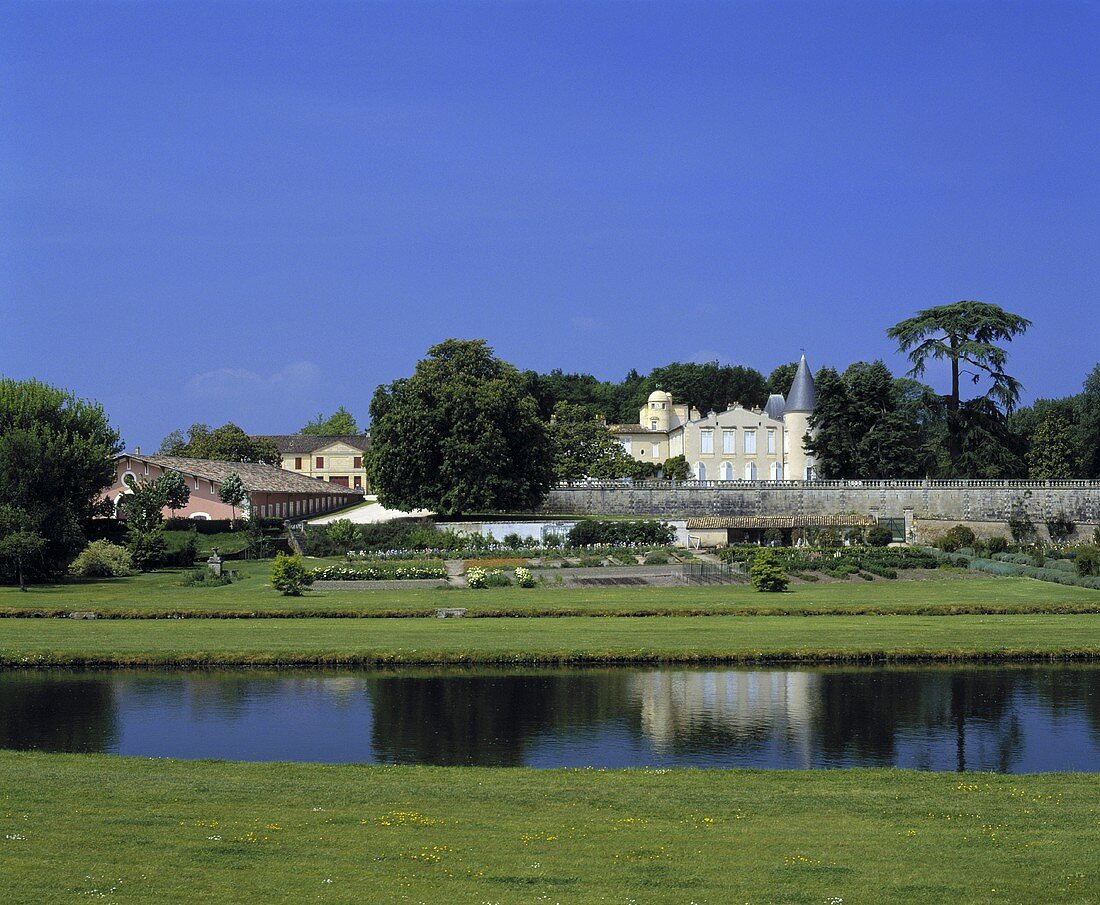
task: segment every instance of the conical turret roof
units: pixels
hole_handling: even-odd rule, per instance
[[[786,400],[785,413],[812,413],[815,407],[816,396],[813,378],[804,353],[801,358],[789,393]]]

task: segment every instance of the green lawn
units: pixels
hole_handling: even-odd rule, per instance
[[[13,587],[0,587],[0,616],[89,610],[104,615],[137,617],[181,614],[214,616],[250,614],[299,616],[303,614],[360,616],[433,615],[439,607],[467,607],[471,615],[661,615],[846,613],[915,614],[1060,612],[1065,613],[1100,613],[1100,591],[1019,578],[939,576],[919,581],[856,580],[795,585],[785,594],[759,594],[746,585],[709,586],[563,589],[551,587],[448,591],[418,588],[396,590],[312,591],[302,598],[284,598],[268,586],[269,562],[231,563],[243,576],[234,585],[212,588],[185,588],[179,585],[180,571],[166,571],[120,579],[77,582],[48,586],[33,586],[26,594]]]
[[[0,619],[0,666],[95,665],[390,663],[689,662],[699,660],[735,662],[846,660],[960,659],[1100,656],[1100,615],[1026,615],[984,616],[834,616],[826,618],[788,617],[564,617],[553,619],[256,619],[120,620]]]
[[[613,771],[333,766],[149,760],[103,756],[0,752],[0,865],[5,902],[42,904],[88,901],[116,903],[394,903],[527,905],[531,903],[674,905],[743,903],[904,903],[1094,903],[1100,899],[1096,857],[1100,847],[1100,808],[1095,775],[1059,774],[1012,776],[873,770],[795,772],[658,770]]]

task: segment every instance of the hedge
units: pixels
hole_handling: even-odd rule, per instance
[[[1021,576],[1066,585],[1100,590],[1100,576],[1079,576],[1074,573],[1061,568],[1039,567],[1012,562],[984,559],[972,559],[969,564],[969,569],[1004,576]]]
[[[439,562],[407,562],[377,563],[370,565],[347,565],[335,566],[313,570],[312,575],[314,580],[329,581],[375,581],[398,580],[436,579],[448,577],[445,566]]]

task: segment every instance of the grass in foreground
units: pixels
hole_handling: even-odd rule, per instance
[[[708,586],[562,589],[552,587],[446,591],[431,589],[312,591],[300,598],[284,598],[268,586],[270,562],[233,563],[243,577],[232,585],[214,588],[181,588],[181,571],[162,571],[129,578],[32,587],[26,594],[10,587],[0,587],[0,617],[90,611],[106,616],[138,618],[177,615],[200,616],[432,616],[439,607],[466,607],[472,616],[619,615],[913,614],[1008,613],[1100,613],[1100,591],[1040,582],[1025,578],[943,576],[919,581],[855,581],[796,585],[785,594],[762,594],[745,585]]]
[[[122,903],[258,902],[271,903],[327,902],[494,903],[644,903],[648,905],[763,903],[1092,903],[1100,899],[1095,857],[1100,845],[1100,809],[1093,774],[1053,774],[1014,776],[874,770],[795,772],[656,770],[610,771],[335,766],[164,761],[100,756],[0,752],[0,857],[6,901],[46,904],[88,900]]]
[[[381,619],[359,620],[308,618],[292,620],[112,620],[0,619],[0,666],[105,665],[300,664],[654,662],[878,661],[928,659],[1017,659],[1059,657],[1094,658],[1100,656],[1100,615],[963,616],[947,618],[934,616],[735,617],[692,618],[566,617],[554,619]]]

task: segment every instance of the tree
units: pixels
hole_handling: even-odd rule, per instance
[[[176,510],[184,508],[188,503],[190,496],[190,489],[180,472],[173,470],[166,470],[158,480],[164,496],[164,504],[172,513],[174,518]]]
[[[564,401],[556,404],[549,430],[553,451],[553,465],[555,480],[568,482],[590,477],[616,478],[630,475],[634,461],[609,429],[606,422],[592,417],[584,407]]]
[[[900,351],[907,354],[912,365],[910,377],[922,376],[930,360],[947,360],[950,368],[951,389],[943,398],[947,413],[947,449],[949,460],[957,473],[961,473],[965,432],[988,414],[990,406],[972,406],[966,420],[960,392],[961,376],[966,373],[976,385],[986,378],[991,382],[983,398],[996,409],[998,404],[1009,413],[1019,400],[1020,383],[1005,372],[1007,352],[995,343],[1009,342],[1017,335],[1023,334],[1032,324],[1026,318],[1005,311],[997,305],[975,301],[961,301],[956,303],[928,308],[888,329],[887,336],[897,341]]]
[[[26,530],[44,539],[40,555],[29,560],[19,556],[25,574],[61,575],[86,543],[79,523],[93,514],[99,495],[114,479],[113,457],[122,449],[119,435],[110,425],[100,404],[78,399],[69,392],[35,381],[22,381],[0,378],[0,503],[22,512],[28,521]],[[9,560],[0,565],[0,581],[15,580],[20,569]]]
[[[1030,435],[1030,448],[1026,455],[1029,477],[1036,480],[1048,480],[1072,478],[1074,474],[1074,449],[1071,437],[1070,423],[1056,415],[1046,415]]]
[[[1080,458],[1079,477],[1100,478],[1100,364],[1097,364],[1085,380],[1083,390],[1079,397],[1079,422],[1075,431],[1075,438]]]
[[[905,392],[910,388],[898,384],[882,361],[872,363],[858,362],[850,365],[842,375],[830,368],[822,368],[815,379],[816,407],[810,423],[816,433],[806,446],[814,453],[820,475],[829,478],[903,478],[920,477],[925,473],[928,457],[923,434]]]
[[[251,437],[238,426],[231,422],[214,429],[202,423],[192,424],[185,437],[180,430],[171,431],[164,439],[159,450],[160,454],[214,460],[258,463],[281,466],[281,455],[272,440],[266,437]]]
[[[154,480],[139,482],[130,476],[126,480],[130,492],[123,497],[120,506],[120,514],[126,519],[128,536],[127,549],[135,566],[142,571],[148,571],[161,565],[167,552],[167,545],[164,535],[163,510],[168,504],[169,493],[175,492],[174,481],[167,479],[167,473]]]
[[[303,426],[299,432],[304,435],[329,436],[353,435],[358,433],[358,428],[355,417],[341,405],[334,413],[327,418],[319,412],[315,419]]]
[[[791,389],[798,366],[797,361],[778,365],[768,377],[766,383],[766,389],[769,394],[779,394],[785,397]]]
[[[423,508],[450,515],[474,511],[531,510],[543,499],[553,480],[552,454],[547,425],[540,419],[536,399],[525,389],[519,370],[497,358],[483,340],[466,341],[451,339],[429,348],[428,357],[418,363],[412,376],[378,387],[371,402],[372,445],[367,457],[371,481],[384,505],[405,510]]]
[[[352,547],[362,543],[362,536],[358,526],[349,519],[337,519],[329,525],[326,532],[329,539],[347,556]]]
[[[239,475],[235,472],[231,472],[222,482],[218,491],[219,498],[225,505],[230,505],[232,510],[231,525],[231,530],[235,528],[236,509],[244,504],[248,497],[247,491]]]
[[[39,561],[46,546],[46,539],[32,528],[32,519],[27,513],[9,505],[0,505],[0,562],[6,563],[16,574],[21,592],[26,590],[26,574],[28,569]]]
[[[662,478],[671,481],[680,481],[687,480],[691,475],[691,468],[685,457],[682,455],[677,455],[665,460],[661,468]]]
[[[786,590],[789,584],[789,579],[784,573],[773,550],[769,548],[765,548],[757,552],[750,567],[750,576],[752,585],[757,591],[768,592],[782,592]]]

